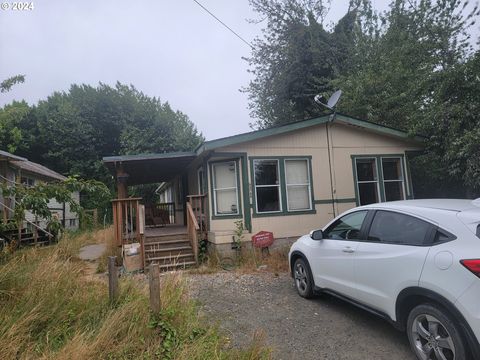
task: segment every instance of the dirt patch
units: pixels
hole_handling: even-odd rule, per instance
[[[276,276],[270,273],[242,274],[230,272],[220,272],[215,274],[201,275],[189,275],[191,295],[200,301],[205,314],[229,333],[232,346],[241,346],[247,344],[255,331],[262,330],[267,334],[267,341],[274,349],[273,359],[362,359],[409,360],[415,358],[409,348],[408,341],[405,334],[397,331],[388,323],[364,311],[330,296],[322,296],[313,300],[305,300],[297,295],[291,278],[285,272]]]

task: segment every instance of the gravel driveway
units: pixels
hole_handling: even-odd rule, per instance
[[[405,334],[397,331],[388,323],[364,311],[330,296],[325,295],[313,300],[305,300],[297,295],[292,280],[288,274],[275,275],[270,273],[246,274],[238,274],[231,272],[221,272],[216,274],[202,275],[190,275],[191,287],[191,295],[200,301],[207,316],[220,324],[230,335],[232,345],[247,344],[251,339],[254,331],[262,329],[266,333],[268,344],[274,348],[273,359],[366,359],[411,360],[415,358],[409,348],[408,341]]]

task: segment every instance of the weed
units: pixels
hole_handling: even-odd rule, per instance
[[[7,261],[0,265],[0,359],[29,359],[33,358],[54,359],[155,359],[159,358],[174,359],[269,359],[270,351],[263,343],[254,341],[247,349],[225,349],[226,340],[217,328],[209,325],[199,314],[195,303],[188,297],[186,281],[179,276],[162,276],[161,291],[161,313],[154,315],[150,313],[145,284],[127,276],[120,279],[120,292],[118,300],[113,304],[109,303],[107,283],[91,280],[85,273],[85,266],[77,257],[78,249],[85,244],[102,241],[103,233],[88,232],[74,235],[68,234],[54,247],[22,249],[13,253]]]

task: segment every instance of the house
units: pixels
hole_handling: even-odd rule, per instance
[[[19,156],[0,150],[0,182],[9,186],[15,186],[18,182],[28,186],[33,186],[40,182],[45,182],[64,181],[66,177],[44,166]],[[66,229],[76,229],[79,225],[79,219],[77,214],[72,212],[68,203],[58,203],[55,199],[51,199],[48,205],[49,209],[58,216],[58,217]],[[5,223],[12,218],[15,205],[15,199],[3,196],[0,190],[0,219]],[[25,215],[24,231],[32,231],[32,222],[41,228],[45,229],[48,222],[44,219],[36,219],[34,215],[27,211]],[[72,195],[75,200],[79,202],[79,193],[75,191]]]
[[[409,137],[406,132],[343,115],[336,114],[288,124],[205,142],[192,152],[117,156],[105,157],[103,161],[117,179],[118,199],[127,199],[127,188],[132,185],[163,182],[157,190],[164,203],[153,205],[175,216],[164,217],[164,231],[175,229],[187,235],[189,223],[205,234],[210,248],[226,254],[231,250],[236,221],[241,220],[246,230],[244,241],[250,241],[252,235],[263,230],[273,232],[277,244],[285,243],[313,229],[320,228],[338,214],[355,206],[377,202],[414,198],[408,159],[411,155],[423,149],[423,137]],[[155,243],[161,244],[161,228],[144,229],[146,251],[160,262],[177,253],[154,252],[148,245],[149,233],[155,229]],[[123,224],[118,226],[119,239],[121,234]],[[149,255],[145,254],[147,265]]]

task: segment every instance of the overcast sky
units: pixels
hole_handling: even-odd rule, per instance
[[[13,88],[10,93],[0,95],[0,106],[15,100],[26,99],[30,104],[45,98],[54,91],[67,90],[72,83],[96,85],[100,82],[114,85],[116,81],[133,85],[145,93],[169,102],[173,107],[187,114],[208,140],[247,131],[251,120],[247,106],[247,95],[238,90],[248,85],[251,75],[247,72],[248,66],[242,57],[249,56],[250,48],[218,23],[192,0],[137,0],[133,1],[115,0],[36,0],[32,11],[0,11],[0,80],[16,74],[26,74],[26,82]],[[245,20],[256,17],[246,0],[199,0],[210,10],[250,42],[258,35],[263,24],[253,25]],[[349,0],[337,1],[333,0],[327,23],[338,20],[346,11]],[[376,8],[384,11],[387,1],[376,1]],[[10,4],[14,1],[0,0]]]

